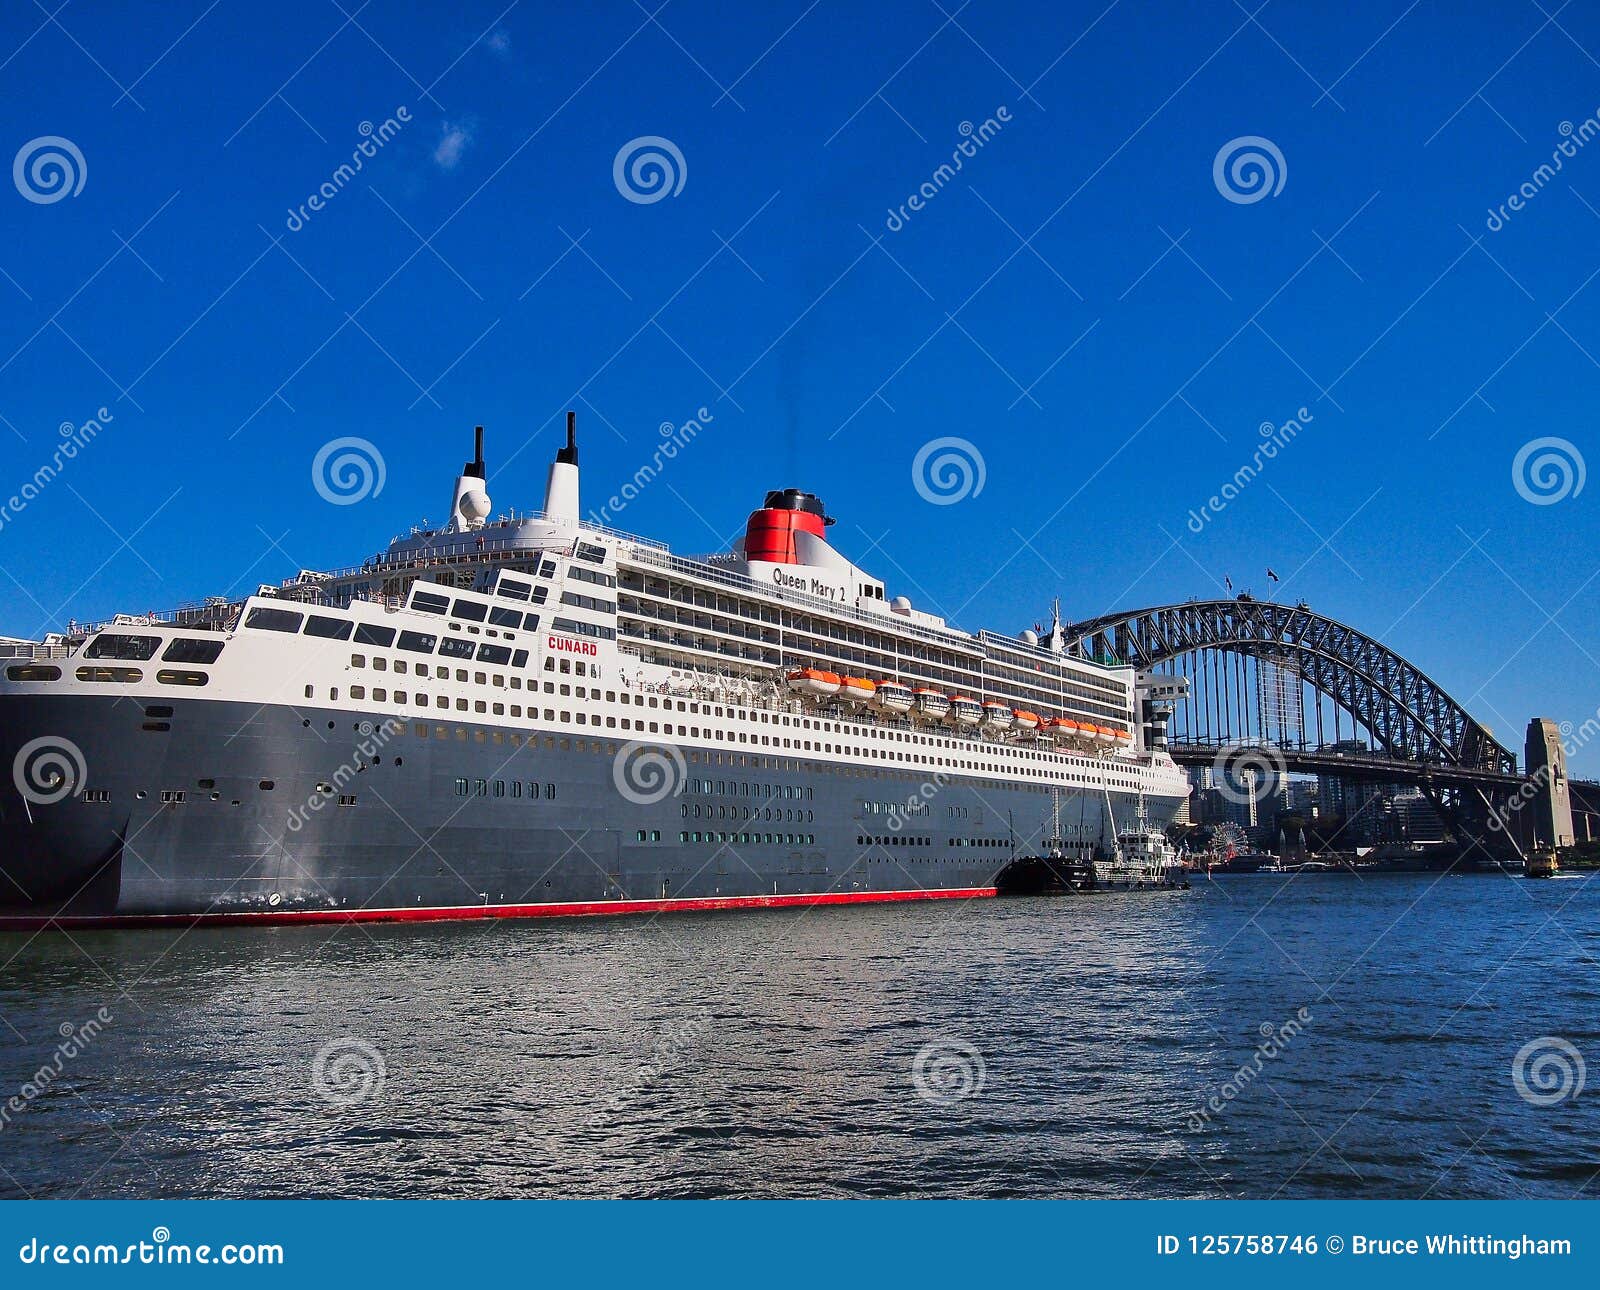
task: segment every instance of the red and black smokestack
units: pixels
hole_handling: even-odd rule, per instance
[[[748,520],[745,538],[745,555],[747,560],[791,564],[801,563],[797,553],[795,534],[800,530],[822,538],[826,527],[835,521],[826,515],[822,501],[816,495],[793,488],[768,492],[762,509],[752,512]]]

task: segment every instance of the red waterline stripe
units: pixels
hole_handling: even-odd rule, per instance
[[[646,900],[383,909],[275,911],[198,914],[152,914],[46,917],[0,917],[0,930],[129,928],[177,925],[190,926],[325,924],[364,922],[422,922],[516,918],[592,916],[927,900],[988,898],[998,894],[992,887],[888,892],[838,892]]]

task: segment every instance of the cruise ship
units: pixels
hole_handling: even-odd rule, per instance
[[[0,925],[12,927],[385,921],[607,914],[995,896],[1057,858],[1074,865],[1114,859],[1125,831],[1170,822],[1190,789],[1166,750],[1166,723],[1185,682],[1069,651],[1058,613],[1048,630],[969,633],[918,607],[832,545],[822,500],[795,487],[767,493],[732,551],[694,558],[583,518],[574,416],[549,471],[542,511],[492,517],[480,426],[474,456],[455,481],[446,525],[413,530],[356,568],[306,572],[240,599],[217,598],[173,613],[132,615],[0,647],[0,755],[13,773],[0,787]]]

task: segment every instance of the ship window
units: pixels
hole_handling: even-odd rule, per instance
[[[164,669],[157,672],[157,681],[164,684],[192,686],[203,686],[208,683],[209,677],[207,673],[199,671],[183,669]]]
[[[554,577],[556,570],[556,566],[554,560],[544,560],[539,570],[539,575],[546,578]]]
[[[76,670],[77,680],[100,683],[133,683],[142,680],[142,670],[135,668],[81,667]]]
[[[607,553],[605,548],[579,542],[576,548],[576,554],[578,558],[591,563],[603,563]]]
[[[160,638],[151,636],[102,633],[90,644],[85,652],[85,658],[142,661],[151,659],[160,643]]]
[[[513,652],[511,661],[511,665],[515,667],[522,667],[526,666],[529,656],[529,651],[525,649],[518,649]],[[513,678],[513,687],[520,687],[520,678]]]
[[[525,630],[532,631],[538,631],[540,622],[541,615],[537,613],[530,613],[525,616],[524,623]]]
[[[354,624],[350,621],[322,615],[311,614],[308,619],[303,632],[309,636],[329,639],[346,640],[350,638]]]
[[[278,609],[257,607],[250,612],[245,621],[246,627],[264,630],[293,633],[299,631],[304,616],[296,612]]]
[[[464,639],[446,638],[439,647],[439,653],[447,657],[469,659],[473,657],[474,649],[472,642]]]
[[[162,661],[195,664],[210,664],[216,662],[224,645],[222,641],[187,638],[179,638],[171,641],[162,654]]]
[[[414,609],[437,614],[445,614],[449,607],[449,601],[447,597],[427,592],[415,591],[410,605]]]
[[[432,653],[439,641],[436,635],[412,631],[402,631],[399,636],[398,647],[403,650],[421,653]]]
[[[522,624],[522,611],[500,606],[491,606],[489,610],[488,621],[496,626],[517,628]]]
[[[509,664],[513,653],[508,647],[486,644],[478,645],[477,660],[494,664],[503,665]]]
[[[6,672],[7,679],[13,681],[52,681],[60,679],[61,671],[59,667],[44,665],[22,665],[9,667]]]
[[[487,614],[487,606],[483,603],[457,599],[451,609],[451,616],[457,618],[475,622],[483,622]]]
[[[524,601],[528,599],[530,589],[530,584],[517,580],[503,577],[497,585],[497,594],[505,597]]]
[[[542,584],[535,587],[532,593],[531,598],[532,603],[539,604],[546,604],[549,588]]]

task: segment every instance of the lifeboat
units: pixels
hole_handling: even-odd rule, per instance
[[[1115,728],[1113,732],[1114,739],[1117,744],[1126,746],[1132,744],[1133,738],[1131,732],[1125,729]]]
[[[936,690],[924,686],[913,691],[913,706],[918,714],[930,720],[940,720],[949,713],[951,706],[950,697]]]
[[[1102,745],[1109,745],[1116,742],[1116,733],[1112,728],[1105,726],[1095,726],[1093,729],[1096,742]]]
[[[1027,732],[1035,730],[1041,725],[1041,719],[1036,713],[1022,710],[1013,710],[1013,717],[1015,725],[1019,731]]]
[[[950,698],[950,716],[957,724],[970,727],[979,725],[983,718],[983,706],[978,700],[967,696],[957,695]]]
[[[886,680],[877,683],[873,697],[875,703],[884,710],[896,714],[907,713],[913,705],[913,696],[910,687],[894,680]]]
[[[1074,739],[1078,737],[1080,730],[1078,722],[1062,717],[1051,718],[1048,724],[1049,731],[1059,739]]]
[[[1008,730],[1013,724],[1014,719],[1012,710],[1006,704],[993,700],[982,703],[983,725],[989,729],[997,731]]]
[[[796,693],[813,698],[827,698],[838,694],[842,685],[841,678],[835,673],[813,668],[802,668],[789,672],[787,679],[789,688]]]
[[[877,687],[873,681],[863,678],[847,676],[841,678],[840,696],[849,702],[863,703],[872,701]]]

